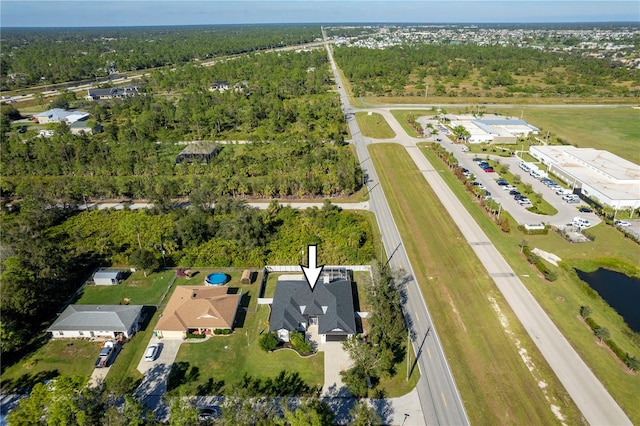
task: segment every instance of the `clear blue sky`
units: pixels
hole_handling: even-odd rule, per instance
[[[0,5],[0,27],[71,27],[174,25],[286,23],[340,23],[344,22],[383,23],[525,23],[554,22],[640,22],[640,1],[601,1],[505,0],[501,1],[469,0],[374,1],[368,0],[317,1],[313,0],[265,1],[223,1],[215,0],[183,1],[131,0],[127,1],[91,0],[60,1],[56,0],[1,0]]]

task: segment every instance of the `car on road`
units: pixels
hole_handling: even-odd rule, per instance
[[[210,406],[212,407],[208,407],[200,408],[198,410],[198,420],[201,421],[205,421],[210,419],[214,419],[220,417],[221,413],[221,410],[219,406]]]
[[[437,143],[438,142],[442,142],[442,139],[440,138],[436,138]]]
[[[593,210],[590,208],[588,207],[584,207],[584,206],[579,208],[579,212],[587,213],[591,213]]]
[[[150,362],[154,361],[157,357],[159,353],[159,345],[157,344],[150,344],[145,352],[144,359],[144,360],[148,362]]]
[[[630,227],[631,225],[631,223],[627,221],[619,220],[617,220],[614,222],[615,226],[622,227]]]

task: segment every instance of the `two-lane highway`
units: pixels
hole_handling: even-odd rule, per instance
[[[465,425],[469,423],[461,398],[456,386],[430,315],[418,286],[404,246],[378,178],[375,168],[369,157],[367,146],[370,142],[367,138],[363,137],[352,113],[353,109],[350,105],[335,65],[330,47],[327,44],[327,49],[347,120],[352,136],[352,140],[362,167],[369,178],[367,185],[370,197],[369,208],[376,216],[382,237],[382,241],[388,256],[392,270],[403,272],[405,295],[403,302],[405,317],[411,328],[412,334],[411,338],[421,376],[417,387],[424,418],[420,419],[411,418],[407,420],[406,424],[420,425],[424,424]]]

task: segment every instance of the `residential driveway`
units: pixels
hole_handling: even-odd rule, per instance
[[[159,339],[153,336],[148,344],[154,343],[158,344],[160,348],[160,352],[156,360],[151,362],[144,361],[144,357],[139,361],[138,369],[144,376],[141,384],[134,394],[145,404],[154,411],[157,420],[163,421],[168,419],[169,407],[163,402],[163,397],[166,392],[166,385],[169,373],[174,362],[178,351],[183,341],[182,339]]]

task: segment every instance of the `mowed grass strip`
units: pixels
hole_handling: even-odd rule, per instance
[[[559,422],[551,410],[550,404],[558,405],[567,424],[582,424],[580,414],[504,300],[501,294],[410,158],[402,147],[389,144],[377,144],[370,147],[370,152],[404,242],[423,295],[429,307],[458,387],[472,424],[550,424]],[[515,343],[516,338],[535,366],[533,373],[528,370]],[[510,336],[505,330],[489,299],[494,299],[503,316],[508,321]],[[544,381],[546,385],[544,392],[539,386],[538,381]]]
[[[422,147],[421,150],[429,160],[440,171],[440,175],[500,252],[505,256],[511,266],[570,343],[636,425],[640,423],[640,407],[637,403],[637,396],[640,392],[640,375],[628,373],[617,359],[604,347],[599,345],[593,333],[578,317],[580,306],[587,305],[593,308],[592,316],[600,326],[608,328],[616,344],[632,355],[640,353],[638,346],[633,342],[629,328],[620,316],[599,297],[592,297],[593,293],[584,291],[589,286],[580,281],[572,269],[594,270],[601,266],[620,271],[632,276],[639,276],[640,255],[636,243],[626,238],[615,228],[602,224],[588,230],[597,237],[594,242],[582,244],[569,243],[553,231],[547,235],[526,235],[516,229],[516,222],[503,211],[502,216],[510,219],[512,233],[504,234],[494,222],[488,218],[479,205],[472,200],[466,190],[452,173],[447,170],[431,149]],[[535,267],[529,264],[521,253],[519,245],[525,239],[531,247],[537,247],[560,256],[567,268],[558,268],[548,265],[559,273],[558,279],[551,284],[539,277]]]
[[[356,119],[363,135],[375,139],[389,139],[395,137],[395,133],[391,128],[384,117],[382,115],[375,113],[370,113],[358,112],[356,115]]]

